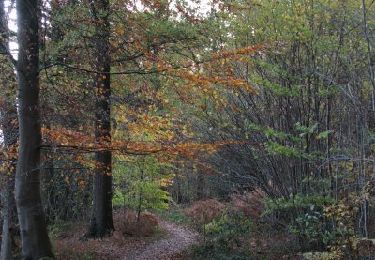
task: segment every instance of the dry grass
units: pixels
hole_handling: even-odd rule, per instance
[[[206,224],[210,222],[221,214],[225,208],[224,204],[215,199],[204,199],[206,200],[202,200],[194,202],[191,206],[185,209],[185,214],[191,218],[194,222],[201,224]]]
[[[138,220],[137,213],[133,210],[128,209],[124,210],[121,210],[119,214],[116,214],[114,220],[118,224],[117,230],[121,232],[124,236],[128,235],[129,236],[148,237],[152,236],[157,230],[159,222],[158,218],[154,214],[147,212],[141,213]]]
[[[261,216],[264,209],[264,206],[263,201],[265,197],[265,193],[260,190],[253,190],[255,191],[248,192],[241,194],[233,194],[231,197],[230,206],[231,210],[238,212],[240,212],[245,216],[249,217],[253,220],[258,220]]]

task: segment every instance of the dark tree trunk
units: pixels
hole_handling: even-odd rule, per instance
[[[94,0],[91,5],[91,11],[95,21],[96,29],[96,34],[94,38],[95,52],[95,57],[96,61],[95,65],[97,73],[94,80],[97,98],[96,102],[95,121],[95,137],[97,145],[111,146],[111,105],[110,98],[111,94],[110,77],[110,69],[111,65],[110,52],[110,44],[109,39],[110,35],[109,12],[109,0]],[[95,152],[96,166],[94,180],[94,197],[93,210],[90,222],[90,226],[88,235],[92,237],[100,237],[111,234],[114,230],[112,209],[112,155],[110,150],[103,150]]]
[[[13,67],[7,56],[0,56],[0,71],[2,71],[0,78],[0,85],[1,89],[0,93],[0,102],[2,105],[0,113],[0,126],[3,133],[3,139],[4,148],[7,152],[8,156],[8,166],[6,172],[2,173],[2,182],[4,185],[1,192],[2,212],[3,221],[2,230],[2,235],[0,255],[0,260],[8,260],[14,258],[13,251],[17,250],[14,241],[19,233],[17,227],[17,214],[14,194],[16,157],[14,153],[15,152],[18,139],[18,125],[16,105],[16,81]],[[4,8],[4,0],[0,0],[0,40],[2,46],[8,46],[9,33],[7,21]]]
[[[39,40],[38,31],[39,27],[38,22],[38,0],[16,0],[18,27],[18,41],[19,47],[17,73],[19,92],[19,153],[17,165],[16,180],[16,199],[22,242],[22,257],[25,259],[39,259],[45,257],[53,257],[50,240],[48,236],[46,223],[41,200],[40,189],[40,156],[41,134],[41,127],[39,105]]]
[[[203,172],[198,170],[197,175],[197,189],[196,191],[197,199],[200,200],[205,198],[205,190],[204,192],[205,186],[205,181],[204,174]]]
[[[0,125],[3,132],[4,142],[4,147],[6,150],[8,155],[7,160],[7,172],[2,172],[2,183],[4,183],[1,193],[1,200],[3,208],[2,212],[3,220],[2,236],[0,256],[0,260],[4,260],[13,259],[13,254],[12,252],[17,250],[14,242],[17,236],[19,236],[19,231],[17,227],[17,215],[16,204],[14,194],[16,167],[17,158],[15,154],[18,137],[18,126],[17,113],[15,101],[15,98],[7,99],[1,97],[3,106],[2,106]],[[6,84],[1,84],[2,89],[9,91],[10,96],[15,97],[16,92],[13,86],[15,85],[14,75],[12,69],[6,69],[5,66],[11,68],[6,61],[5,63],[0,64],[0,68],[8,78],[5,82],[1,76],[1,81]]]
[[[4,184],[5,184],[1,193],[1,200],[3,208],[2,213],[3,219],[2,236],[0,256],[0,260],[6,260],[13,259],[13,254],[12,252],[17,250],[14,242],[17,236],[19,236],[19,231],[17,227],[17,215],[16,204],[14,194],[16,161],[18,160],[13,153],[15,152],[18,138],[18,127],[17,112],[14,99],[12,99],[14,102],[4,100],[1,114],[1,128],[3,132],[4,140],[4,147],[8,153],[8,163],[7,172],[2,173],[2,179]],[[7,86],[2,85],[3,88],[8,86],[10,90],[12,85],[14,85],[14,81],[9,80],[10,84]],[[12,75],[13,71],[8,71],[7,76]],[[0,65],[0,69],[4,66]]]
[[[17,213],[15,200],[14,195],[14,187],[15,183],[14,172],[12,172],[10,176],[7,176],[8,178],[5,189],[2,193],[3,211],[3,217],[2,236],[0,258],[0,260],[7,260],[15,258],[14,257],[13,251],[19,250],[18,249],[15,242],[16,238],[19,234],[17,226]]]

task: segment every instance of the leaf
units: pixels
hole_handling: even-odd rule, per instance
[[[125,34],[125,29],[123,24],[118,24],[115,28],[114,30],[117,35],[122,36]]]
[[[319,135],[315,138],[319,140],[320,139],[324,139],[328,138],[329,134],[335,132],[332,130],[328,130],[324,131],[318,134]]]

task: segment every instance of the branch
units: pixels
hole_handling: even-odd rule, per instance
[[[4,43],[3,41],[0,41],[0,55],[4,55],[8,58],[15,68],[17,68],[17,62],[13,57],[9,49]]]
[[[101,74],[118,75],[138,74],[144,75],[145,74],[150,74],[159,73],[164,71],[166,70],[156,70],[158,69],[152,70],[132,70],[113,72],[104,72],[90,69],[84,68],[79,67],[66,64],[62,63],[54,63],[40,69],[40,71],[43,70],[57,66],[61,66],[69,69],[83,71],[89,73]]]
[[[113,148],[107,148],[109,147],[101,148],[90,147],[75,145],[41,145],[40,148],[46,150],[52,149],[71,150],[78,150],[82,152],[83,153],[92,153],[102,151],[116,151],[131,155],[148,155],[157,153],[162,151],[165,149],[159,149],[151,150],[147,152],[141,151],[138,152],[129,150],[127,147]]]

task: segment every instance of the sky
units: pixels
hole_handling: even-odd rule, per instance
[[[16,17],[16,11],[13,5],[13,8],[10,8],[11,3],[9,0],[5,0],[5,11],[9,16],[8,22],[8,26],[10,30],[16,32],[17,30]],[[17,43],[15,41],[11,41],[9,44],[10,49],[12,54],[15,59],[16,57],[18,47]],[[14,0],[13,2],[15,2]]]

